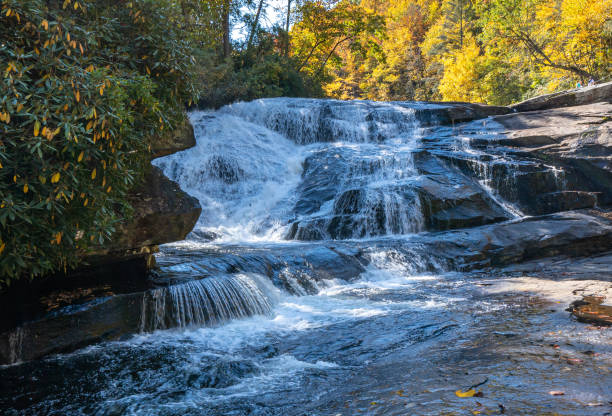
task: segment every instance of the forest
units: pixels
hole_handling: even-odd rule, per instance
[[[206,105],[216,105],[233,100],[279,95],[315,95],[342,99],[466,101],[505,105],[537,95],[575,87],[579,81],[584,86],[591,80],[602,82],[610,79],[612,36],[612,2],[608,0],[439,0],[286,1],[250,1],[192,2],[189,14],[211,23],[200,35],[210,40],[208,55],[212,56],[204,72],[206,90],[201,101]],[[261,19],[272,8],[272,20]]]
[[[0,274],[4,283],[23,275],[35,276],[75,266],[82,254],[110,240],[116,225],[131,212],[126,197],[144,173],[151,141],[164,132],[172,130],[184,120],[186,107],[217,108],[230,102],[267,97],[330,97],[342,99],[464,101],[504,105],[545,93],[610,79],[612,48],[612,0],[314,0],[121,0],[2,0],[0,14]]]

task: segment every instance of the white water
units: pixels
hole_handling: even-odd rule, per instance
[[[281,294],[266,278],[253,274],[248,275],[239,274],[237,275],[212,277],[153,290],[144,294],[141,312],[141,332],[172,328],[184,328],[192,326],[215,326],[233,320],[255,315],[265,315],[270,313],[274,303]]]
[[[270,130],[234,116],[219,113],[195,112],[189,116],[194,127],[197,143],[195,148],[154,161],[172,179],[178,181],[183,189],[200,200],[204,211],[197,227],[216,234],[228,241],[279,240],[282,235],[281,224],[277,221],[291,208],[294,196],[292,192],[300,181],[303,162],[306,150]]]
[[[351,237],[368,237],[374,235],[415,233],[422,230],[424,222],[418,196],[408,188],[417,175],[412,158],[413,151],[418,148],[422,130],[415,116],[415,110],[409,107],[384,103],[345,102],[326,100],[269,99],[230,105],[215,112],[193,112],[190,117],[195,129],[197,144],[195,148],[154,161],[172,179],[177,181],[185,191],[197,197],[203,206],[203,213],[194,233],[216,238],[217,242],[239,242],[280,241],[286,236],[290,222],[297,220],[311,222],[312,229],[319,229],[322,238],[331,238],[326,230],[335,215],[352,214],[354,219]],[[311,162],[311,174],[321,176],[316,180],[334,181],[335,192],[317,208],[306,213],[293,210],[300,197],[303,167],[307,157]],[[359,199],[347,202],[345,193],[360,189]]]
[[[458,142],[462,151],[473,156],[472,162],[475,168],[475,172],[479,177],[478,183],[491,199],[503,208],[514,219],[525,217],[525,214],[515,205],[502,198],[492,185],[493,180],[492,171],[492,161],[485,160],[493,156],[473,148],[470,143],[470,137],[458,137]],[[498,163],[512,164],[512,161],[504,159],[500,160],[499,156],[495,156],[493,160]],[[511,182],[514,178],[510,174],[506,180]]]

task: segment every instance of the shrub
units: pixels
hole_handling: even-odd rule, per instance
[[[197,89],[193,83],[194,60],[189,43],[181,37],[178,21],[181,12],[173,2],[165,0],[3,0],[0,13],[0,286],[22,276],[35,276],[75,266],[83,254],[110,240],[116,223],[130,213],[125,196],[142,175],[148,163],[151,138],[165,129],[171,129],[182,121],[185,103],[197,99]]]

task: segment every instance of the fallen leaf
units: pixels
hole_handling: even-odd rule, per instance
[[[458,390],[455,392],[456,396],[463,398],[472,397],[476,394],[476,391],[473,389],[471,389],[467,391]]]

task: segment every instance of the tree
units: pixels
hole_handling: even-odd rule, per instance
[[[555,0],[491,0],[480,2],[478,8],[481,16],[480,23],[483,33],[482,37],[484,41],[498,40],[507,44],[507,50],[519,47],[528,54],[534,64],[539,66],[571,73],[584,80],[595,76],[589,68],[587,56],[578,56],[585,50],[573,41],[576,33],[583,32],[585,28],[571,23],[582,21],[576,17],[584,15],[585,10],[595,9],[601,12],[608,12],[607,17],[612,11],[610,0],[593,1],[597,6],[589,7],[589,1],[578,0],[584,8],[575,7],[577,1],[567,0],[563,1],[560,10]],[[583,37],[579,40],[585,42],[588,48],[594,44]],[[568,16],[568,11],[576,15]],[[570,3],[575,3],[573,8]]]
[[[309,1],[304,3],[300,9],[301,20],[294,27],[292,31],[292,47],[295,59],[299,62],[298,70],[305,72],[317,78],[325,77],[325,71],[330,61],[341,62],[338,52],[341,47],[345,47],[354,52],[363,53],[370,47],[376,47],[370,36],[381,34],[384,27],[384,20],[375,13],[349,1],[344,0],[330,7],[320,1]]]

